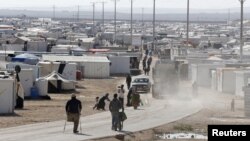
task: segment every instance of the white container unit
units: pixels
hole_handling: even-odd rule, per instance
[[[236,82],[235,95],[240,96],[244,96],[244,94],[243,87],[247,86],[248,82],[248,78],[250,78],[250,70],[244,70],[242,71],[237,71],[235,72],[236,76]]]
[[[236,78],[235,71],[237,71],[237,69],[235,68],[218,68],[217,70],[217,74],[218,90],[220,92],[233,94],[235,93],[236,83]]]
[[[130,57],[122,56],[109,56],[109,60],[111,61],[110,72],[112,74],[129,74],[130,72]]]
[[[22,69],[20,73],[19,72],[20,81],[22,85],[24,92],[24,96],[27,97],[31,96],[30,89],[33,87],[34,81],[33,75],[30,75],[34,72],[33,71],[32,69]]]
[[[198,86],[204,87],[211,88],[212,72],[212,71],[217,69],[218,68],[224,66],[221,64],[192,64],[192,82],[196,82]]]
[[[21,67],[21,71],[23,69],[32,69],[33,70],[31,74],[33,74],[33,81],[37,80],[35,79],[38,78],[39,72],[38,66],[34,65],[30,65],[21,63],[10,63],[6,65],[6,69],[9,70],[13,70],[14,71],[15,66],[18,65]]]
[[[110,62],[107,57],[95,56],[66,56],[48,55],[43,55],[43,60],[52,61],[65,61],[69,63],[77,63],[77,69],[80,70],[85,78],[94,78],[101,79],[110,77]]]
[[[83,71],[84,77],[85,78],[95,78],[97,79],[102,78],[100,79],[104,78],[108,78],[110,75],[110,62],[83,62],[82,61],[81,66],[84,67],[84,73]]]
[[[15,83],[13,79],[0,79],[0,114],[9,114],[14,113],[15,102],[16,98],[15,89],[15,85],[14,85]]]
[[[244,98],[244,104],[245,116],[249,118],[250,116],[250,87],[248,83],[248,86],[243,87],[244,95],[245,95]]]

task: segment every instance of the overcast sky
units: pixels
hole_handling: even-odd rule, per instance
[[[58,7],[69,7],[73,6],[80,5],[83,7],[90,8],[90,2],[104,1],[102,0],[2,0],[1,3],[0,8],[15,8],[20,7],[24,8],[35,7],[50,7],[55,4],[57,8]],[[190,7],[194,9],[222,9],[235,8],[240,6],[239,0],[190,0]],[[156,4],[157,8],[186,8],[186,1],[188,0],[156,0]],[[152,7],[153,1],[154,0],[134,0],[134,6],[137,7],[143,7],[147,8]],[[122,8],[130,7],[130,1],[132,0],[117,0],[117,7],[124,7]],[[109,9],[113,7],[113,1],[115,0],[103,0],[107,2],[105,6]],[[246,0],[245,5],[245,7],[250,7],[250,0]]]

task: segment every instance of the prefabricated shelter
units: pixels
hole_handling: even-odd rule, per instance
[[[110,73],[113,74],[130,74],[130,57],[122,56],[110,56],[108,57],[111,62],[110,69]]]
[[[211,76],[212,70],[216,70],[217,68],[225,66],[222,64],[193,64],[191,65],[192,71],[192,82],[196,82],[198,86],[204,87],[211,88],[211,78],[212,78]]]
[[[31,92],[30,91],[33,86],[35,81],[34,80],[34,76],[32,75],[33,71],[33,69],[22,69],[20,73],[19,74],[20,82],[23,88],[24,92],[24,97],[29,97],[31,96]]]
[[[41,96],[45,96],[49,94],[47,93],[59,93],[64,91],[68,91],[75,90],[75,81],[71,81],[66,79],[58,73],[54,71],[52,73],[44,77],[40,77],[40,78],[36,80],[36,86],[38,89],[39,95]]]
[[[57,62],[40,62],[36,65],[39,67],[39,77],[43,77],[48,75],[52,72],[55,71],[62,75],[65,78],[69,80],[74,80],[74,81],[76,80],[77,64],[75,63],[58,62]]]
[[[235,71],[237,71],[237,69],[235,68],[217,68],[217,77],[218,91],[221,92],[233,94],[235,93],[236,79]]]
[[[21,63],[14,62],[10,63],[6,65],[6,69],[9,71],[14,71],[15,66],[19,65],[21,68],[22,69],[31,69],[34,71],[32,73],[34,81],[39,77],[38,74],[39,74],[39,70],[38,66],[34,65],[25,64]]]
[[[188,74],[189,70],[189,64],[187,63],[180,63],[178,69],[179,67],[178,71],[179,69],[179,74],[181,79],[184,80],[188,80],[188,78],[189,72]]]
[[[99,56],[66,56],[48,55],[43,55],[43,60],[50,61],[65,61],[69,63],[76,63],[77,65],[77,70],[80,70],[84,78],[95,78],[99,79],[106,78],[110,77],[110,62],[107,57]]]
[[[16,98],[15,87],[15,83],[14,79],[10,78],[6,79],[0,79],[0,114],[7,114],[14,113],[15,103]]]
[[[79,46],[75,45],[55,45],[57,46],[53,46],[51,50],[51,52],[56,53],[69,53],[71,49],[77,48]]]
[[[235,95],[240,96],[244,96],[243,86],[244,87],[248,85],[248,80],[250,77],[250,70],[243,70],[241,71],[235,71],[236,79],[235,85],[236,83],[235,90]]]
[[[246,117],[250,117],[250,87],[249,82],[250,82],[248,79],[248,85],[243,88],[244,94],[245,95],[244,98],[244,105],[245,115]]]

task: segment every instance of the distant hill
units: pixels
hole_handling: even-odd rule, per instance
[[[223,10],[212,11],[210,10],[199,10],[195,9],[191,10],[190,20],[193,21],[227,21],[229,16],[228,15],[227,11]],[[20,10],[0,9],[0,17],[16,17],[21,15],[25,15],[29,17],[46,17],[51,18],[53,14],[52,11],[46,10],[40,11],[42,10]],[[186,19],[186,13],[185,9],[157,9],[157,13],[156,18],[157,20],[172,21],[185,21]],[[56,18],[75,18],[76,12],[74,11],[64,10],[56,11]],[[230,9],[230,19],[233,20],[240,19],[240,16],[239,9],[233,8],[235,9]],[[92,19],[92,12],[90,11],[80,11],[80,18],[83,19]],[[122,19],[126,20],[126,19],[130,20],[130,14],[125,12],[118,12],[117,15],[118,19]],[[142,16],[140,12],[135,10],[134,19],[135,20],[141,20]],[[148,10],[144,15],[144,20],[152,20],[152,15]],[[113,13],[112,11],[108,11],[106,12],[105,13],[105,18],[108,19],[113,19]],[[245,19],[250,19],[250,8],[245,8]],[[97,19],[101,19],[102,15],[102,13],[97,11],[95,16]],[[119,11],[123,11],[123,9],[119,9]]]

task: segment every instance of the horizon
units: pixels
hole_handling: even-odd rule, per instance
[[[92,10],[92,3],[90,2],[98,2],[96,5],[96,10],[101,12],[102,6],[101,2],[104,0],[70,0],[72,1],[64,0],[22,0],[20,3],[20,0],[9,0],[1,3],[0,9],[23,9],[32,10],[37,9],[35,10],[48,9],[52,11],[53,4],[54,6],[55,4],[56,9],[60,9],[67,8],[73,12],[72,8],[76,10],[78,5],[79,5],[81,10],[82,9]],[[190,0],[190,12],[198,10],[201,11],[211,10],[220,11],[228,11],[228,9],[238,9],[239,12],[240,10],[240,4],[238,0],[226,0],[209,0],[209,4],[206,0]],[[187,0],[156,0],[156,10],[169,9],[186,9],[187,5]],[[152,9],[153,5],[153,0],[134,0],[133,4],[134,8],[135,9],[139,9],[143,8],[148,9]],[[119,10],[124,10],[130,12],[130,0],[117,0],[117,12],[121,11]],[[105,10],[108,11],[113,11],[114,9],[114,2],[111,0],[105,0],[106,4],[105,5]],[[250,8],[250,1],[248,0],[247,0],[244,5],[246,9]],[[156,11],[159,12],[161,11]]]

